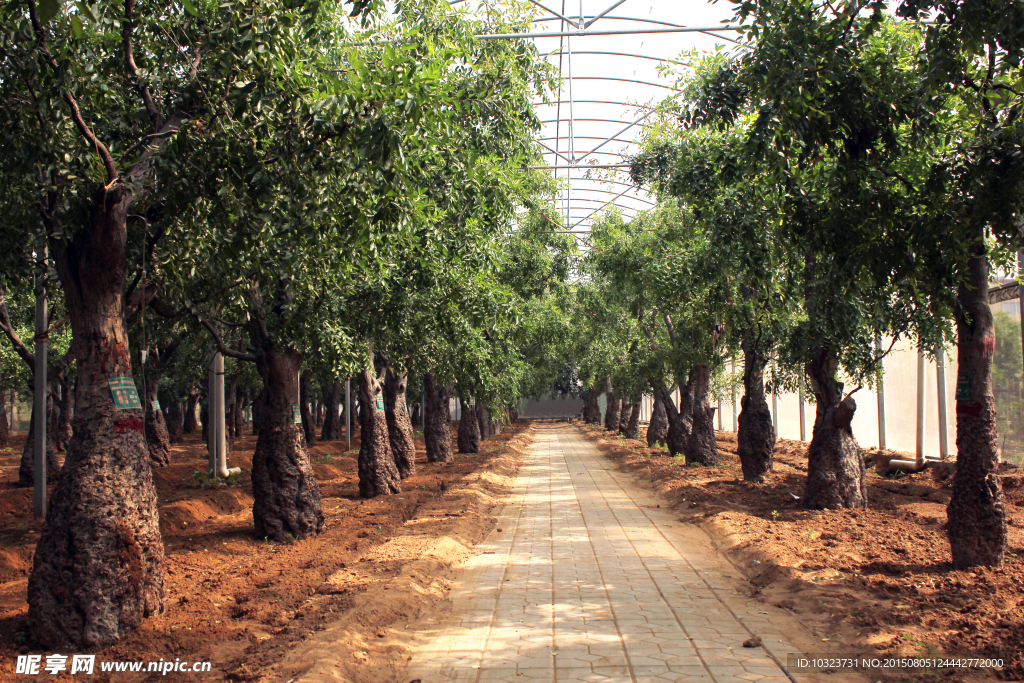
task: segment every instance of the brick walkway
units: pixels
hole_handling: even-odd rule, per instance
[[[571,426],[541,427],[517,478],[515,497],[498,524],[502,532],[482,546],[451,594],[452,616],[440,618],[419,631],[418,643],[403,682],[420,678],[422,683],[558,681],[601,681],[628,683],[679,681],[788,683],[805,679],[789,676],[783,668],[788,653],[796,651],[779,632],[787,627],[773,620],[765,605],[736,592],[736,584],[724,560],[703,548],[694,550],[692,529],[687,534],[668,509],[657,509],[658,498],[630,483]],[[741,646],[753,633],[762,637],[765,647],[747,649]]]

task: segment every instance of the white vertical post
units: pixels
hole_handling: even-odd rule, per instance
[[[947,414],[946,396],[945,363],[944,350],[941,344],[936,347],[936,365],[938,412],[938,418],[940,453],[941,459],[946,459],[948,455]]]
[[[806,427],[805,404],[805,398],[802,377],[799,389],[799,416],[800,438],[801,441],[806,441]]]
[[[718,424],[718,431],[723,431],[722,403],[721,397],[717,402]]]
[[[731,359],[732,373],[731,389],[732,409],[732,432],[738,432],[738,416],[737,405],[735,369],[735,358]]]
[[[918,355],[917,382],[917,419],[916,442],[916,460],[919,465],[924,462],[925,443],[925,423],[926,413],[925,409],[926,401],[925,397],[926,375],[926,357],[923,350],[919,348]]]
[[[346,427],[346,450],[350,451],[352,447],[352,418],[351,395],[351,379],[347,378],[345,382],[345,405]]]
[[[214,445],[211,475],[225,479],[228,475],[226,463],[226,411],[224,373],[224,356],[218,352],[213,358],[213,394],[211,402],[210,419],[210,430]]]
[[[216,377],[215,364],[219,354],[215,351],[210,361],[208,368],[207,407],[207,435],[208,457],[208,468],[210,476],[215,476],[217,465],[217,457],[216,453],[217,449],[215,396],[216,394]]]
[[[45,517],[47,506],[47,471],[46,464],[47,442],[47,390],[48,386],[47,375],[47,331],[48,327],[45,282],[45,271],[38,267],[35,279],[35,292],[36,296],[34,394],[35,421],[34,426],[34,517],[39,518]],[[40,256],[42,264],[46,262],[45,246]]]
[[[877,398],[878,431],[879,435],[879,449],[884,450],[887,448],[886,443],[886,425],[884,395],[884,360],[879,360],[879,362],[882,374],[878,381]],[[881,355],[882,347],[882,342],[881,337],[876,337],[876,351]]]
[[[772,416],[774,438],[778,439],[778,415],[777,394],[774,390],[772,393]]]

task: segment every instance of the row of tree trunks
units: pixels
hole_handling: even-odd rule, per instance
[[[460,399],[462,403],[462,412],[459,423],[457,438],[458,449],[460,453],[478,453],[481,445],[481,439],[480,422],[478,418],[478,413],[473,403],[472,391],[468,388],[460,388]]]
[[[585,424],[601,424],[601,413],[598,400],[603,390],[596,388],[590,388],[586,393],[584,406],[582,412],[582,418]]]
[[[415,473],[416,464],[415,459],[416,453],[414,431],[406,400],[408,381],[408,371],[404,369],[397,372],[388,364],[385,371],[383,391],[387,424],[392,455],[400,477],[404,479]]]
[[[308,374],[302,374],[300,382],[300,391],[299,396],[301,424],[306,446],[308,447],[314,445],[316,441],[316,427],[310,407],[311,397],[311,381]]]
[[[170,438],[163,412],[158,407],[158,394],[161,377],[161,373],[157,370],[151,370],[146,373],[145,400],[145,433],[151,464],[157,467],[163,467],[170,464]]]
[[[660,445],[667,445],[667,435],[669,426],[664,401],[659,391],[654,391],[654,396],[651,416],[647,432],[647,442],[649,448],[654,448]]]
[[[687,464],[695,463],[704,466],[715,466],[720,462],[714,428],[714,409],[710,402],[710,367],[705,364],[697,364],[691,370],[688,385],[690,390],[687,394],[692,397],[691,412],[691,425],[684,452]]]
[[[171,444],[178,443],[183,439],[183,422],[184,414],[182,408],[182,403],[179,401],[172,401],[167,407],[165,413],[165,418],[167,426],[168,436]]]
[[[388,422],[384,405],[383,391],[384,379],[377,377],[372,367],[368,365],[359,375],[360,409],[360,449],[358,459],[360,495],[365,498],[387,495],[401,492],[401,477],[392,452]]]
[[[23,446],[23,450],[19,465],[18,487],[32,487],[34,483],[35,422],[37,418],[34,401],[33,401],[26,441]],[[46,465],[47,483],[51,484],[57,481],[61,470],[59,462],[56,441],[52,438],[54,422],[51,418],[53,399],[51,386],[47,387],[46,410],[48,418],[46,446]],[[31,386],[33,393],[35,388]]]
[[[450,462],[454,456],[452,449],[450,403],[453,385],[442,385],[437,383],[432,373],[427,373],[424,377],[424,391],[426,395],[427,407],[425,438],[427,458],[428,462]]]
[[[491,417],[489,409],[482,403],[478,402],[476,406],[476,413],[481,439],[485,440],[494,437],[498,431],[496,426]]]
[[[749,337],[742,341],[744,356],[744,394],[741,400],[741,410],[738,419],[738,453],[745,481],[759,481],[766,474],[772,470],[775,439],[772,418],[765,395],[763,373],[767,363],[767,358],[760,350],[757,339]]]
[[[330,441],[342,438],[342,431],[339,415],[339,408],[341,403],[344,386],[342,381],[336,379],[330,386],[324,390],[323,400],[325,407],[325,416],[321,432],[321,439],[325,441]]]
[[[638,437],[639,433],[641,406],[640,401],[632,403],[628,418],[625,423],[625,427],[621,431],[622,435],[628,438],[634,439]]]
[[[0,390],[0,447],[6,447],[9,443],[10,431],[8,421],[8,415],[6,407],[7,397],[7,391],[3,390]]]

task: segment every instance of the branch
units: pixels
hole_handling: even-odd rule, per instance
[[[0,287],[0,331],[3,331],[12,344],[16,352],[34,373],[35,361],[34,355],[29,351],[15,331],[11,321],[4,297],[3,289]]]
[[[193,313],[194,317],[209,331],[213,338],[220,353],[226,357],[234,358],[238,360],[253,362],[257,362],[257,356],[253,354],[248,354],[228,348],[225,344],[219,332],[206,320]]]
[[[117,180],[119,176],[117,168],[108,149],[98,139],[86,123],[79,109],[76,101],[71,95],[67,88],[62,88],[62,94],[71,111],[73,121],[80,132],[94,148],[106,167],[108,185]],[[37,45],[44,57],[46,62],[58,77],[60,77],[60,67],[56,60],[46,46],[44,31],[38,19],[35,0],[28,0],[28,4],[30,19],[37,38]]]
[[[126,62],[130,72],[135,79],[141,95],[148,115],[153,124],[155,131],[160,129],[160,115],[151,97],[148,85],[139,72],[134,60],[132,43],[133,21],[133,10],[134,0],[125,0],[124,9],[124,24],[122,28]]]

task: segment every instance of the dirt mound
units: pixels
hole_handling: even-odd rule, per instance
[[[591,427],[582,427],[622,469],[647,477],[680,513],[680,520],[702,526],[749,580],[751,593],[769,604],[807,616],[824,643],[838,651],[912,655],[971,654],[1003,657],[1005,666],[1000,670],[934,674],[947,681],[1024,680],[1024,507],[1024,474],[1007,464],[1000,468],[1009,519],[1007,558],[1003,568],[954,572],[945,527],[950,480],[936,481],[929,472],[882,475],[868,471],[869,505],[868,510],[810,511],[797,507],[806,477],[806,443],[781,439],[776,445],[774,470],[759,484],[743,482],[734,433],[717,432],[721,463],[716,468],[692,468],[639,440],[626,440]],[[872,680],[890,681],[922,680],[922,672],[871,671]]]
[[[360,604],[356,623],[382,625],[403,611],[393,607],[392,595],[405,579],[424,605],[437,597],[425,589],[435,582],[441,591],[445,580],[436,575],[457,558],[439,545],[429,565],[408,572],[410,578],[402,579],[404,569],[428,541],[450,537],[472,543],[473,533],[452,530],[476,514],[480,530],[486,529],[486,513],[471,513],[469,500],[458,492],[486,486],[515,435],[529,428],[526,422],[484,443],[480,454],[456,456],[452,463],[426,463],[423,439],[417,439],[417,474],[402,482],[403,493],[369,500],[358,498],[355,451],[346,453],[344,441],[321,442],[310,450],[321,488],[327,525],[318,537],[281,546],[256,538],[252,528],[250,479],[246,473],[232,485],[206,486],[206,447],[194,434],[172,447],[170,466],[154,470],[167,563],[167,607],[164,614],[147,620],[140,629],[97,654],[97,660],[150,661],[183,659],[212,662],[212,670],[203,680],[259,681],[280,679],[272,668],[313,635],[332,626]],[[30,493],[0,484],[0,682],[20,678],[13,673],[17,654],[33,651],[25,644],[27,575],[41,523],[32,519]],[[195,681],[195,674],[169,673],[165,676],[95,673],[95,680],[137,683],[141,680]],[[227,462],[249,472],[255,437],[235,438]],[[6,482],[16,480],[20,441],[0,454],[0,477]],[[371,645],[388,643],[367,630]]]

